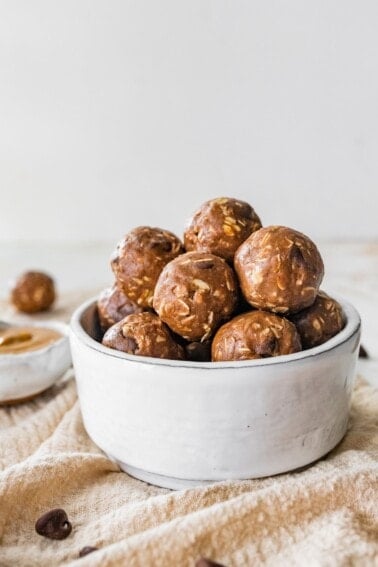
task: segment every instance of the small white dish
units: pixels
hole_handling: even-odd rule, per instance
[[[35,350],[13,354],[0,354],[0,404],[8,404],[24,401],[44,391],[55,383],[72,364],[67,325],[59,322],[34,322],[28,323],[28,327],[43,327],[55,330],[62,334],[61,338],[44,347]]]
[[[77,309],[71,320],[71,348],[84,424],[90,437],[124,470],[133,476],[153,484],[176,489],[220,480],[257,478],[289,471],[313,462],[334,448],[346,432],[360,338],[360,318],[353,306],[339,299],[346,317],[346,325],[342,331],[321,346],[294,354],[258,360],[212,363],[165,360],[130,355],[105,347],[96,340],[96,302],[92,299]]]

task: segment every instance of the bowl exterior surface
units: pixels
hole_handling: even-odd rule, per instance
[[[346,431],[360,335],[359,322],[342,343],[315,355],[272,364],[265,363],[192,365],[171,361],[157,364],[139,357],[122,358],[116,353],[83,340],[82,334],[77,332],[78,314],[71,333],[71,347],[84,423],[91,438],[112,458],[121,464],[123,469],[140,478],[170,488],[179,488],[207,481],[254,478],[281,473],[306,465],[327,453],[340,441]],[[92,304],[78,312],[86,328],[93,314]]]

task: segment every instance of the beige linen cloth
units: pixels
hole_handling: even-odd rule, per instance
[[[83,426],[74,380],[68,376],[53,388],[29,402],[0,410],[0,566],[56,566],[61,565],[146,567],[193,566],[202,555],[227,566],[378,566],[378,392],[362,380],[358,379],[354,392],[349,431],[341,443],[322,460],[299,471],[264,479],[215,483],[209,486],[179,491],[171,491],[146,484],[125,474],[89,439]],[[63,541],[48,540],[34,531],[35,519],[54,507],[65,508],[73,527],[71,535]],[[65,319],[78,299],[71,298],[51,316]],[[79,550],[88,545],[100,548],[82,559],[78,558]],[[9,315],[4,303],[0,307],[0,316]]]

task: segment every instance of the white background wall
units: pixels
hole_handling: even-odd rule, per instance
[[[228,195],[250,200],[266,224],[277,223],[291,225],[317,238],[378,238],[378,4],[376,0],[253,1],[221,0],[0,0],[0,240],[90,240],[116,239],[137,223],[164,226],[179,232],[185,220],[202,201],[213,196]]]

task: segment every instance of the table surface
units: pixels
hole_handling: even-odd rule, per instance
[[[0,300],[7,297],[12,280],[22,271],[32,269],[40,269],[49,272],[56,280],[59,294],[81,291],[88,292],[88,297],[111,283],[113,279],[109,264],[109,258],[114,246],[114,242],[82,243],[56,243],[4,243],[0,248]],[[318,245],[325,263],[325,277],[321,288],[331,295],[339,295],[355,305],[362,318],[362,343],[370,355],[368,359],[359,360],[358,371],[372,384],[378,387],[378,242],[322,242]]]

